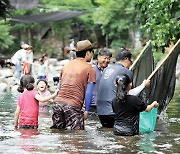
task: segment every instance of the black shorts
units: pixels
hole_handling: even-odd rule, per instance
[[[103,127],[112,128],[113,128],[115,120],[113,119],[115,119],[115,115],[98,115],[98,116]]]

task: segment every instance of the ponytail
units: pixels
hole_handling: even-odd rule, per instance
[[[24,91],[24,89],[21,84],[17,89],[18,92],[23,93]]]
[[[28,90],[33,90],[34,89],[34,85],[32,84],[35,82],[35,78],[34,80],[33,76],[29,75],[23,75],[20,80],[20,85],[17,90],[19,90],[17,91],[23,93],[25,88]]]
[[[26,89],[29,90],[33,90],[34,88],[33,84],[32,83],[28,83],[26,86]]]
[[[131,81],[128,75],[124,74],[122,74],[116,77],[116,83],[117,87],[116,92],[116,101],[121,101],[125,102],[126,97],[127,93],[127,88],[129,84],[130,82],[131,84]]]

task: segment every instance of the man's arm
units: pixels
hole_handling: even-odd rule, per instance
[[[87,84],[87,86],[85,96],[85,111],[84,118],[87,119],[88,113],[89,109],[90,111],[90,106],[92,99],[93,93],[94,83],[90,82]]]

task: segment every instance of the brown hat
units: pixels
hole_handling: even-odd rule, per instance
[[[97,48],[97,45],[93,43],[92,43],[88,40],[85,40],[77,42],[76,47],[76,52],[82,51],[90,49],[94,49]]]

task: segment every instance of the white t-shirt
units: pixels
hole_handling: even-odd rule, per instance
[[[13,64],[21,63],[22,62],[22,58],[23,60],[25,56],[26,58],[26,50],[22,49],[18,50],[13,56],[12,59],[11,59]]]

